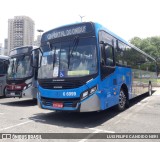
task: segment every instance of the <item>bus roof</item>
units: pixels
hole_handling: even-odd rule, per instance
[[[99,23],[95,23],[95,26],[98,31],[101,30],[107,31],[106,32],[114,37],[120,41],[133,48],[146,56],[150,58],[152,58],[150,59],[157,61],[155,59],[148,54],[143,51],[137,47],[128,42],[114,33],[100,24]]]
[[[15,50],[16,49],[24,48],[28,47],[32,47],[33,49],[37,49],[39,47],[37,46],[19,46],[21,47],[16,47],[10,50],[11,51]]]
[[[98,33],[99,30],[103,30],[107,32],[107,33],[111,35],[115,38],[129,46],[133,48],[139,52],[150,58],[151,58],[151,59],[156,61],[155,59],[146,53],[130,43],[125,40],[108,29],[100,24],[96,22],[83,22],[81,23],[75,23],[62,26],[52,29],[42,34],[41,42],[45,41],[47,39],[45,39],[46,37],[45,36],[50,33],[51,33],[55,30],[62,28],[70,27],[72,26],[86,24],[90,24],[95,26],[95,30],[97,31],[94,31]]]
[[[27,54],[31,52],[31,50],[37,49],[40,47],[36,46],[23,46],[19,47],[16,47],[11,50],[10,51],[9,57],[10,56],[11,57],[23,54]]]
[[[0,54],[0,59],[8,60],[10,57],[9,56],[1,55]]]
[[[50,30],[45,32],[45,33],[42,34],[41,43],[46,42],[50,40],[66,37],[73,36],[73,37],[78,35],[79,36],[85,34],[92,34],[94,31],[94,27],[93,22],[80,22],[82,23],[77,23],[61,26]]]

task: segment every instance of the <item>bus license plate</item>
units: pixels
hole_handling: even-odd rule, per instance
[[[63,103],[59,102],[53,102],[53,107],[58,108],[63,108]]]
[[[15,93],[13,92],[10,93],[11,96],[15,96]]]

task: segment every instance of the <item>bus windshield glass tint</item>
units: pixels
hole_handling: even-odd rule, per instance
[[[30,65],[30,60],[31,60],[30,56],[23,55],[21,56],[14,57],[10,59],[10,62],[8,70],[8,78],[15,78],[13,79],[20,78],[24,78],[32,76],[32,67]]]
[[[45,78],[61,78],[78,77],[90,75],[97,73],[97,54],[95,38],[81,38],[77,37],[72,40],[67,41],[63,41],[55,43],[50,43],[50,48],[53,49],[49,51],[44,53],[42,58],[41,67],[39,70],[38,76],[40,79]]]

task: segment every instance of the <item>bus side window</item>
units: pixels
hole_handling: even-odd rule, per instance
[[[112,46],[108,45],[105,46],[106,62],[106,66],[114,66],[113,55],[113,50]]]

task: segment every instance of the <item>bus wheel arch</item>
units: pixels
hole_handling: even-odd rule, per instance
[[[119,101],[117,105],[118,112],[119,111],[123,111],[124,109],[129,107],[129,97],[128,88],[126,84],[122,84],[122,85],[119,92]]]

